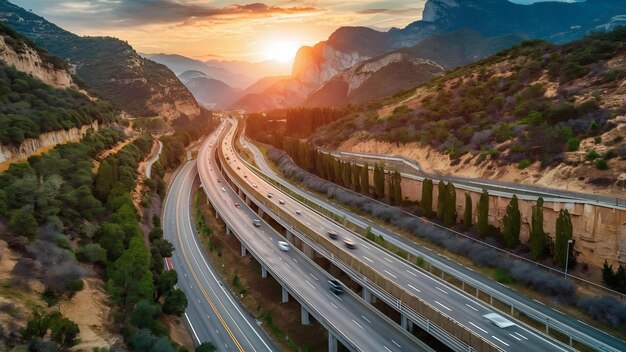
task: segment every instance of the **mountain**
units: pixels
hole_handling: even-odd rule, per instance
[[[64,61],[40,48],[8,26],[0,23],[0,93],[0,150],[0,160],[6,160],[7,145],[18,149],[11,150],[12,154],[20,154],[21,150],[30,149],[22,144],[25,139],[36,138],[43,133],[64,130],[89,125],[94,122],[105,123],[114,121],[117,117],[117,111],[108,103],[92,99],[78,90],[72,79],[67,65]]]
[[[253,62],[230,60],[210,60],[203,62],[210,67],[217,67],[232,72],[236,72],[250,79],[241,87],[246,88],[255,82],[265,77],[284,75],[289,73],[291,69],[290,64],[270,60],[258,62]]]
[[[287,100],[291,107],[306,102],[315,105],[319,101],[324,102],[336,92],[346,91],[345,78],[335,76],[359,63],[376,58],[381,63],[393,62],[405,67],[407,74],[416,70],[416,66],[410,62],[417,59],[428,59],[408,53],[402,54],[405,59],[399,60],[397,55],[391,58],[382,55],[390,51],[415,46],[433,35],[453,32],[464,29],[471,30],[486,38],[496,38],[508,35],[516,35],[523,38],[542,39],[557,43],[561,43],[576,39],[592,32],[610,30],[626,23],[626,2],[621,0],[591,0],[573,3],[557,2],[544,2],[527,5],[515,4],[505,0],[428,0],[425,5],[422,18],[401,29],[395,28],[385,32],[362,27],[343,27],[338,29],[325,41],[319,43],[312,47],[304,46],[298,52],[293,66],[292,75],[295,82],[289,85],[302,87],[297,95],[291,94],[291,100],[284,97],[257,97],[253,100],[278,103]],[[397,75],[401,72],[385,65],[386,71]],[[268,90],[268,94],[279,94],[284,90],[278,89]],[[387,78],[381,77],[377,81],[382,83],[391,81],[391,76]],[[429,75],[422,75],[418,68],[418,81]],[[329,87],[322,90],[320,86],[329,81]],[[447,64],[431,60],[443,67]],[[241,108],[251,108],[242,103]],[[364,94],[362,99],[367,99],[368,94]],[[242,98],[243,103],[251,100]],[[306,98],[310,93],[314,95],[310,98]]]
[[[478,60],[494,53],[522,42],[523,38],[516,35],[508,35],[492,38],[486,37],[475,31],[469,30],[461,30],[450,33],[437,34],[430,37],[412,47],[395,50],[358,64],[336,75],[307,97],[306,106],[337,106],[349,104],[358,104],[392,95],[397,92],[414,87],[434,77],[442,74],[447,70]]]
[[[269,88],[278,82],[291,78],[288,76],[286,76],[272,76],[264,77],[260,79],[244,90],[243,94],[257,94],[262,92]]]
[[[117,105],[127,112],[137,116],[147,116],[160,115],[170,121],[181,117],[196,118],[200,113],[200,108],[191,94],[167,67],[143,58],[127,43],[111,37],[81,37],[64,30],[36,15],[5,0],[0,0],[0,21],[5,22],[43,48],[60,57],[66,59],[75,70],[76,76],[94,92]]]
[[[210,109],[224,109],[229,107],[235,99],[237,99],[241,91],[240,89],[234,88],[221,81],[204,76],[193,78],[186,82],[185,84],[192,93],[199,103]]]
[[[202,72],[194,70],[187,70],[189,71],[185,71],[182,73],[177,75],[177,76],[182,83],[185,84],[192,79],[197,78],[203,77],[205,78],[209,78]]]

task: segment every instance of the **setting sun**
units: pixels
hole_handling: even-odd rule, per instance
[[[267,44],[267,48],[265,50],[265,55],[266,59],[270,60],[274,60],[285,63],[293,61],[295,57],[297,50],[304,44],[294,41],[277,40],[279,41],[272,41]]]

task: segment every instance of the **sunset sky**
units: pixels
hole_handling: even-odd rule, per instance
[[[128,41],[138,52],[151,53],[174,53],[202,60],[213,59],[259,61],[278,59],[288,64],[299,45],[311,45],[325,39],[339,26],[365,26],[386,30],[392,27],[402,27],[420,18],[426,0],[350,0],[346,1],[324,0],[268,0],[263,3],[256,3],[241,1],[161,0],[12,0],[15,4],[29,9],[62,27],[80,35],[109,35]],[[528,3],[534,0],[516,0],[521,3]]]

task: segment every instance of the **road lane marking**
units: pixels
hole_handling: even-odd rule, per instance
[[[408,284],[408,286],[416,291],[421,293],[421,290],[418,289],[410,284]]]
[[[352,318],[352,322],[357,325],[357,326],[363,330],[365,329],[357,322],[353,319]]]
[[[362,318],[366,321],[371,325],[372,325],[372,322],[364,316],[362,314]]]
[[[406,272],[416,277],[417,277],[417,273],[416,275],[413,271],[407,270],[406,271]]]
[[[305,278],[305,282],[311,286],[312,288],[317,289],[316,287],[307,280]]]
[[[372,260],[366,256],[363,256],[364,259],[372,263],[373,263],[373,260]]]
[[[402,348],[401,347],[398,343],[393,340],[390,341],[395,344],[398,348]]]
[[[435,303],[448,310],[449,311],[451,311],[451,309],[441,303],[437,301],[435,301]]]
[[[320,280],[311,273],[310,274],[311,278],[312,277],[317,281],[318,281]]]
[[[446,291],[436,286],[435,288],[445,294],[448,294]]]
[[[514,334],[509,333],[509,335],[519,341],[523,340],[522,339],[517,337],[518,336],[512,335]]]
[[[384,272],[396,279],[397,279],[397,276],[393,274],[386,270],[384,270]]]
[[[485,333],[489,333],[486,330],[478,326],[472,322],[469,322],[470,325],[471,323],[471,325]]]
[[[189,326],[191,329],[195,338],[198,342],[200,345],[201,341],[196,332],[186,312],[184,314],[186,319],[187,319]]]
[[[391,350],[386,346],[385,345],[382,347],[386,348],[384,349],[390,352],[392,352],[392,350]]]
[[[526,340],[528,340],[528,338],[521,334],[517,332],[514,332],[515,334],[522,338]]]
[[[465,304],[465,305],[475,311],[477,311],[479,310],[474,307],[469,305],[470,304]]]
[[[329,303],[336,309],[338,309],[338,306],[336,305],[332,302]]]
[[[383,257],[384,259],[390,263],[392,263],[394,262],[390,259],[386,257]]]
[[[503,341],[495,336],[492,335],[492,338],[507,346],[511,346],[509,344]]]

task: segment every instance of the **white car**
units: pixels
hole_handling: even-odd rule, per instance
[[[222,191],[225,192],[226,192],[226,190],[223,186],[222,188]]]
[[[516,325],[515,323],[510,321],[502,316],[496,313],[490,313],[482,316],[487,319],[492,323],[500,328],[504,328]]]
[[[285,203],[286,202],[282,199],[279,199],[279,204],[284,205]]]
[[[299,210],[297,210],[294,212],[298,215],[301,215],[303,213]]]
[[[284,241],[278,241],[278,247],[281,249],[279,250],[285,251],[283,252],[289,251],[290,247],[288,242]]]

